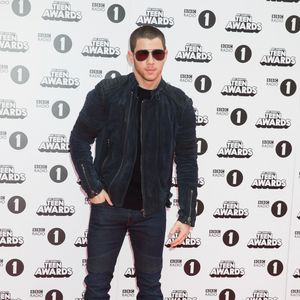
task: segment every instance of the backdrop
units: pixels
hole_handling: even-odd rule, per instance
[[[143,1],[123,0],[116,2],[105,0],[68,1],[38,0],[0,0],[0,223],[0,299],[11,300],[15,299],[78,300],[83,298],[86,261],[86,237],[90,207],[76,182],[77,178],[68,153],[69,134],[88,93],[102,79],[132,72],[126,58],[129,34],[138,26],[150,23],[165,32],[169,53],[163,76],[166,81],[184,90],[193,100],[197,118],[199,176],[196,226],[180,248],[169,250],[170,239],[165,241],[162,283],[165,300],[198,300],[203,299],[246,300],[300,299],[300,177],[299,126],[300,102],[299,33],[300,29],[299,0],[160,1],[156,0]],[[112,299],[135,299],[137,292],[131,249],[127,237],[116,267],[111,291]],[[172,191],[172,206],[168,211],[168,231],[176,220],[177,208],[176,175],[174,171]]]

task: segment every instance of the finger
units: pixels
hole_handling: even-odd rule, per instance
[[[108,194],[106,192],[105,199],[111,207],[112,205],[113,207],[113,204]]]
[[[172,238],[172,236],[174,236],[179,230],[179,228],[178,227],[174,227],[169,231],[168,238]]]
[[[183,232],[180,232],[179,236],[172,242],[171,241],[171,245],[170,245],[172,248],[176,247],[176,246],[181,244],[185,239],[187,237],[187,233]]]

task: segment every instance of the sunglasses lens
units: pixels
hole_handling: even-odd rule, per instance
[[[147,50],[138,50],[135,54],[136,59],[139,61],[143,61],[147,59],[149,55],[149,51]],[[152,55],[154,59],[159,61],[164,59],[165,55],[165,51],[161,49],[156,49],[152,51]]]
[[[165,56],[165,51],[160,49],[155,49],[157,50],[153,50],[152,53],[153,58],[157,60],[163,60]]]
[[[135,55],[136,59],[139,61],[145,61],[143,60],[147,59],[148,55],[149,55],[149,51],[147,50],[140,50],[136,52]]]

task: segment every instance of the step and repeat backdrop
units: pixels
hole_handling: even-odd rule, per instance
[[[196,226],[182,245],[176,249],[170,249],[170,239],[165,241],[162,286],[165,300],[199,300],[203,299],[238,300],[267,300],[300,299],[300,147],[299,143],[300,87],[300,64],[299,59],[300,32],[299,0],[160,1],[106,0],[67,1],[39,0],[0,0],[0,262],[0,300],[44,299],[49,300],[83,300],[88,220],[90,208],[84,194],[76,183],[77,179],[70,158],[68,146],[70,132],[87,94],[100,80],[129,73],[133,70],[126,59],[129,34],[138,26],[150,24],[159,28],[165,33],[169,52],[164,74],[165,81],[181,88],[193,99],[197,120],[198,158],[199,170]],[[115,270],[110,299],[135,299],[137,292],[133,259],[129,241],[127,236]],[[169,229],[175,221],[178,205],[176,172],[172,181],[172,206],[167,212]]]

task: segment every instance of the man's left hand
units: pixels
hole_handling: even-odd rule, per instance
[[[178,234],[177,238],[172,242],[171,241],[170,247],[173,248],[179,245],[183,242],[190,232],[191,228],[191,226],[183,223],[179,221],[176,221],[176,222],[169,232],[169,238],[170,238],[176,233]]]

